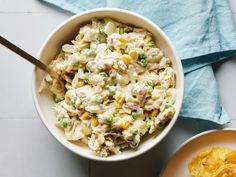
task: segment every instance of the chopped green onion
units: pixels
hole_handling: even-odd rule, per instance
[[[62,118],[64,119],[60,119],[59,123],[61,127],[65,129],[66,127],[67,129],[68,124],[66,120],[67,119]]]
[[[113,122],[116,122],[121,119],[121,117],[117,117],[117,116],[113,118]]]
[[[170,102],[167,102],[165,106],[166,110],[167,109],[173,106],[172,105]]]
[[[147,63],[147,59],[142,59],[139,61],[140,65],[142,65],[144,68],[147,67],[148,61]]]
[[[97,44],[98,46],[99,42],[100,41],[94,40],[90,43],[90,49],[96,50],[97,48]]]
[[[150,119],[146,119],[145,122],[147,127],[150,128],[152,124],[152,120]]]
[[[158,124],[158,128],[160,129],[163,129],[165,127],[165,123],[161,122]]]
[[[87,54],[88,57],[96,57],[96,53],[95,50],[92,50],[90,49]]]
[[[110,93],[111,94],[115,94],[116,90],[116,87],[114,86],[110,86],[108,89],[108,90]]]
[[[100,76],[104,77],[108,77],[108,74],[105,72],[100,72]]]
[[[104,32],[104,24],[102,24],[100,25],[98,30],[100,31],[98,32],[103,34]]]
[[[153,87],[149,86],[147,86],[148,94],[151,95],[153,91]]]
[[[148,46],[154,48],[152,47],[156,47],[156,45],[154,41],[152,40],[148,42]]]
[[[103,24],[99,26],[99,32],[97,38],[98,41],[101,41],[103,38],[104,40],[104,38],[106,35],[104,31],[104,25]]]
[[[131,148],[137,148],[138,147],[138,143],[135,143],[133,142],[129,144]]]
[[[135,119],[136,119],[138,115],[136,111],[132,111],[131,114],[132,118]]]
[[[154,86],[152,81],[150,80],[149,80],[145,82],[145,86],[149,86],[153,87]]]
[[[55,95],[53,96],[55,103],[58,103],[62,101],[64,99],[59,98],[59,97]]]
[[[98,95],[95,96],[95,101],[97,104],[101,104],[103,101],[103,100],[102,96]]]
[[[87,83],[88,83],[89,79],[89,75],[90,74],[86,73],[84,75],[84,82]]]
[[[133,128],[131,131],[133,135],[137,135],[139,133],[139,129],[137,128]]]
[[[108,50],[109,48],[112,52],[113,48],[111,45],[107,44],[106,46]]]
[[[72,99],[71,100],[71,104],[74,105],[76,104],[77,98],[76,97]]]
[[[141,52],[143,53],[139,53],[138,56],[139,61],[140,60],[145,59],[147,59],[147,55],[146,57],[145,53]]]
[[[123,27],[119,27],[119,33],[121,34],[125,33],[125,28]]]
[[[107,116],[105,120],[107,124],[111,125],[113,121],[113,116],[111,114]]]
[[[86,63],[86,67],[87,71],[89,71],[92,65],[92,61],[91,63],[90,61]]]
[[[131,49],[127,46],[124,51],[125,54],[129,54],[130,50]]]

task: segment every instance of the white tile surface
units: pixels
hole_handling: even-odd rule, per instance
[[[232,57],[227,61],[225,61],[217,65],[216,76],[217,81],[219,88],[220,93],[222,102],[227,112],[232,119],[236,119],[235,103],[236,99],[236,57]]]
[[[53,13],[57,13],[57,11],[59,11],[64,12],[64,11],[53,8],[52,8],[53,6],[38,0],[0,0],[1,7],[0,8],[0,13],[10,13],[15,12],[22,13],[39,13],[44,12]]]
[[[3,177],[88,177],[88,161],[79,157],[66,149],[53,138],[42,124],[42,122],[38,119],[13,119],[4,119],[0,120],[1,126],[0,132],[1,136],[0,155],[0,176]]]
[[[0,45],[0,57],[1,55],[0,73],[1,87],[0,98],[4,98],[4,101],[0,101],[1,113],[0,118],[13,117],[24,117],[22,118],[31,117],[35,117],[37,116],[33,102],[32,95],[31,87],[32,83],[32,75],[33,65],[27,62],[17,55]],[[44,40],[47,36],[56,26],[67,18],[68,18],[68,15],[64,15],[60,13],[28,14],[23,13],[17,14],[16,13],[2,14],[0,12],[0,34],[21,47],[23,49],[35,56]],[[13,110],[14,105],[14,112]]]
[[[0,177],[42,177],[55,177],[75,177],[108,177],[112,176],[123,177],[152,177],[157,176],[171,155],[182,142],[194,135],[200,132],[211,129],[217,129],[227,127],[236,127],[236,111],[235,107],[236,91],[236,62],[235,58],[220,64],[216,67],[216,75],[223,104],[229,115],[232,119],[231,123],[224,126],[220,126],[210,122],[186,119],[178,120],[176,125],[170,133],[160,144],[141,156],[134,159],[123,162],[113,163],[101,163],[84,159],[77,156],[67,150],[54,139],[49,133],[38,118],[33,102],[31,94],[31,80],[32,66],[8,50],[0,46],[0,54],[1,58],[0,65],[0,124],[2,125],[0,129],[1,140],[0,151]],[[50,33],[52,29],[65,19],[72,15],[64,11],[53,8],[36,0],[0,0],[0,34],[6,37],[24,49],[35,55],[46,36]],[[236,22],[236,0],[230,0],[235,20]],[[11,110],[14,106],[14,111]]]

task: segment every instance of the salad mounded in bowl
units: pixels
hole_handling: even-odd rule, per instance
[[[54,109],[56,114],[55,121],[59,128],[63,129],[66,139],[70,141],[80,141],[86,144],[100,156],[104,157],[114,154],[120,153],[123,149],[130,148],[137,148],[142,138],[146,134],[151,134],[156,131],[161,131],[173,117],[176,110],[175,106],[176,96],[176,75],[171,61],[156,44],[151,33],[143,28],[138,28],[117,22],[111,19],[105,18],[103,19],[94,19],[89,23],[81,27],[76,38],[69,43],[63,45],[61,50],[54,60],[52,60],[49,66],[61,76],[62,80],[56,80],[47,75],[43,79],[40,90],[48,89],[52,92],[55,103]]]

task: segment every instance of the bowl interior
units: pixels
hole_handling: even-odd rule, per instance
[[[124,160],[138,155],[144,152],[149,149],[162,140],[165,136],[170,130],[174,124],[178,116],[179,111],[182,103],[183,91],[183,73],[181,63],[174,49],[167,38],[163,32],[149,21],[138,15],[127,11],[115,9],[101,9],[99,10],[94,10],[77,15],[71,18],[59,26],[46,40],[38,54],[38,59],[47,64],[53,59],[60,50],[61,46],[66,43],[70,42],[75,37],[78,32],[79,27],[91,21],[91,18],[98,18],[109,17],[114,19],[122,23],[129,24],[134,26],[141,27],[145,28],[150,31],[153,35],[159,48],[163,50],[166,56],[172,60],[173,67],[176,72],[176,84],[177,92],[176,107],[177,109],[174,117],[167,126],[161,133],[157,132],[152,135],[145,136],[137,150],[127,150],[122,152],[121,154],[115,155],[105,158],[98,157],[95,153],[86,146],[80,143],[75,144],[75,143],[65,140],[63,132],[54,124],[55,116],[54,112],[51,108],[55,105],[51,95],[47,90],[39,94],[38,91],[44,73],[38,69],[35,69],[35,74],[33,86],[34,90],[33,91],[36,106],[42,120],[46,126],[53,135],[59,141],[72,151],[84,157],[96,160],[109,161]]]

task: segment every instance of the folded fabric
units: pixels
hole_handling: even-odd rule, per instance
[[[42,0],[74,13],[78,13],[90,9],[102,7],[111,7],[127,9],[138,13],[148,18],[154,22],[164,30],[174,44],[182,61],[185,74],[185,93],[183,105],[180,116],[187,118],[197,118],[212,121],[219,124],[227,123],[230,120],[221,105],[214,75],[211,64],[215,62],[235,54],[236,50],[236,32],[229,4],[227,0],[188,0],[184,1],[180,0],[135,0],[92,0],[88,1],[84,0]]]

